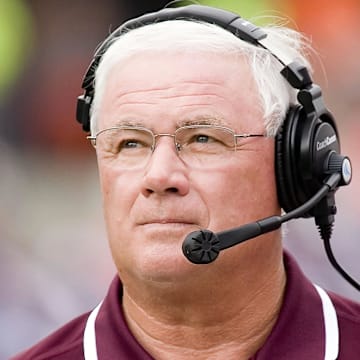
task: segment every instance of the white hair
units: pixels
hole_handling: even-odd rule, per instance
[[[202,22],[185,20],[173,20],[154,23],[129,31],[115,39],[103,56],[95,73],[95,94],[91,112],[91,131],[94,135],[97,131],[97,116],[99,107],[106,85],[109,72],[115,65],[134,55],[166,51],[198,53],[209,52],[217,54],[239,56],[245,57],[249,63],[250,69],[259,93],[260,105],[262,110],[266,132],[268,136],[274,136],[282,122],[290,105],[297,103],[296,95],[297,91],[290,86],[286,80],[280,73],[283,66],[270,51],[274,52],[280,58],[295,60],[304,65],[310,70],[310,64],[306,57],[306,51],[309,47],[305,39],[299,32],[283,26],[271,25],[266,26],[262,28],[267,34],[266,45],[269,50],[243,41],[228,31],[216,25]],[[239,94],[241,89],[239,84]]]

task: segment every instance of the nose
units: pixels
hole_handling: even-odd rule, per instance
[[[170,193],[175,193],[182,196],[187,194],[189,190],[189,181],[187,168],[183,161],[180,158],[174,144],[174,140],[170,137],[165,137],[161,138],[158,138],[157,144],[145,169],[145,173],[142,182],[142,192],[145,197],[155,193],[157,194],[164,195]]]

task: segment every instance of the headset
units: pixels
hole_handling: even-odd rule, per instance
[[[94,95],[94,84],[95,72],[103,55],[116,38],[129,31],[153,23],[171,20],[193,20],[215,24],[230,32],[240,39],[255,46],[263,48],[273,55],[282,66],[281,74],[293,88],[297,89],[298,104],[289,107],[287,114],[275,138],[275,168],[278,198],[281,207],[287,213],[299,208],[317,193],[322,187],[331,174],[339,173],[340,175],[325,196],[295,217],[315,218],[315,222],[319,229],[321,238],[328,242],[331,236],[334,219],[336,213],[335,194],[338,187],[349,184],[351,180],[351,164],[349,158],[340,154],[340,147],[339,136],[334,117],[325,105],[320,87],[313,82],[307,68],[295,61],[286,63],[270,49],[266,45],[266,32],[261,28],[242,18],[237,14],[221,9],[200,5],[188,5],[174,8],[165,8],[157,12],[149,13],[127,21],[110,34],[97,49],[84,77],[82,85],[84,93],[78,97],[77,105],[76,118],[86,132],[90,131],[90,117],[89,113]]]

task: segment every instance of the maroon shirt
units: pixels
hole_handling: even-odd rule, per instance
[[[287,275],[287,285],[285,293],[284,302],[277,321],[265,344],[250,360],[311,360],[324,359],[325,339],[324,319],[321,300],[314,286],[303,274],[296,263],[289,255],[285,254],[284,258]],[[121,305],[122,286],[117,276],[113,281],[96,318],[95,326],[97,351],[99,360],[129,359],[134,360],[149,360],[154,359],[140,346],[127,327]],[[73,320],[28,350],[12,358],[14,360],[40,360],[44,359],[71,360],[84,358],[83,345],[83,338],[85,326],[89,312]],[[336,310],[339,327],[340,347],[338,360],[360,360],[360,305],[337,295],[329,293],[331,299]]]

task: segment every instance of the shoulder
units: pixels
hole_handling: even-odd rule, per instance
[[[329,291],[329,295],[335,307],[339,323],[340,328],[347,329],[351,329],[351,328],[360,330],[360,304],[347,298],[341,296],[341,295],[330,292]]]
[[[338,321],[340,342],[340,353],[339,359],[353,359],[357,358],[360,352],[360,307],[360,303],[358,303],[334,293],[329,292],[330,297],[336,310],[337,317]]]
[[[49,359],[66,360],[83,358],[83,335],[86,321],[88,317],[89,313],[86,313],[74,319],[57,330],[32,347],[11,358],[11,360],[38,360]]]

